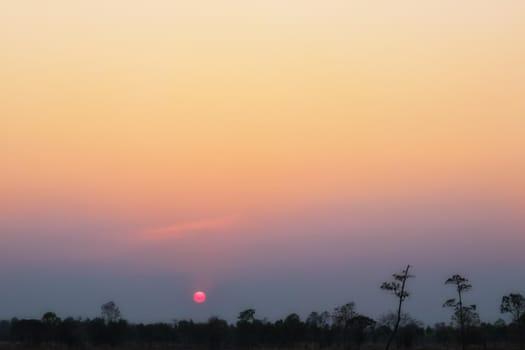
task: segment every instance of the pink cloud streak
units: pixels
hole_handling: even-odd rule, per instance
[[[141,237],[149,239],[166,239],[178,237],[189,233],[202,232],[219,231],[232,228],[238,222],[238,217],[230,215],[230,216],[215,217],[177,223],[172,225],[147,229],[143,231]]]

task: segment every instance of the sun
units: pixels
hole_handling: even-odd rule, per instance
[[[205,293],[202,291],[198,291],[194,293],[193,298],[194,302],[201,304],[205,302],[207,297]]]

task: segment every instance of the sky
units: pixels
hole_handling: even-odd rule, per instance
[[[396,307],[394,298],[379,289],[381,283],[410,263],[417,278],[410,280],[407,310],[414,318],[430,323],[449,320],[449,312],[440,305],[454,294],[443,282],[454,273],[465,274],[474,286],[466,299],[478,305],[482,320],[499,319],[499,303],[504,293],[525,292],[525,98],[525,20],[525,1],[433,0],[324,0],[222,0],[174,1],[168,0],[0,1],[0,318],[39,317],[49,309],[63,316],[97,317],[101,304],[113,299],[129,321],[166,321],[185,318],[204,320],[215,314],[233,321],[242,309],[255,308],[260,318],[278,319],[294,311],[304,317],[311,311],[324,311],[354,300],[358,311],[376,317]],[[208,302],[196,306],[191,297],[195,290],[207,291]]]

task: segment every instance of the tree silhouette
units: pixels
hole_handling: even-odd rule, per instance
[[[225,341],[227,337],[229,328],[227,321],[226,321],[218,317],[214,316],[209,319],[207,325],[208,341],[209,349],[218,349],[222,348]]]
[[[345,324],[331,325],[327,313],[312,313],[304,323],[296,313],[274,322],[256,319],[254,312],[243,313],[247,316],[235,325],[231,325],[226,321],[217,317],[212,317],[206,322],[195,322],[191,320],[181,320],[173,323],[135,324],[122,319],[108,324],[104,318],[86,319],[68,317],[62,320],[52,313],[45,314],[41,319],[11,320],[0,321],[0,349],[7,349],[121,349],[125,348],[138,349],[209,349],[213,350],[228,349],[278,349],[293,348],[316,349],[349,349],[351,344],[355,350],[369,342],[367,349],[375,349],[374,344],[386,343],[397,320],[396,312],[392,312],[380,318],[378,326],[373,326],[374,320],[364,315],[356,313],[352,302],[337,308],[341,320],[346,319]],[[398,348],[411,348],[416,345],[424,344],[426,349],[450,348],[454,336],[459,333],[459,328],[443,323],[426,327],[406,314],[402,314],[395,340]],[[490,343],[493,349],[517,349],[518,337],[507,337],[518,329],[514,322],[507,324],[501,319],[493,323],[480,323],[474,309],[466,312],[464,307],[463,321],[466,327],[467,344],[475,344],[486,349]],[[521,298],[512,298],[508,297],[503,302],[503,311],[510,310],[516,319],[523,320],[523,315],[520,304]],[[460,310],[458,306],[452,319],[459,325]],[[240,336],[244,334],[249,337],[244,342]]]
[[[409,275],[410,264],[399,274],[393,274],[393,281],[385,282],[381,285],[381,289],[388,291],[394,294],[398,299],[398,303],[397,316],[394,328],[387,342],[386,346],[386,350],[388,350],[397,333],[401,319],[402,309],[402,305],[404,301],[408,298],[409,294],[406,290],[406,283],[408,279],[415,276]]]
[[[255,319],[255,313],[256,313],[255,309],[247,309],[245,310],[240,312],[238,317],[238,321],[240,322],[253,323]]]
[[[347,322],[353,317],[357,315],[356,311],[355,310],[355,302],[351,302],[335,308],[332,317],[334,326],[343,328],[346,327]]]
[[[325,311],[321,313],[315,312],[311,312],[308,316],[305,322],[308,326],[322,328],[328,327],[329,325],[330,314],[326,311]]]
[[[353,340],[356,344],[358,349],[360,349],[362,344],[365,340],[367,333],[370,330],[375,326],[376,322],[372,319],[366,316],[362,315],[356,315],[350,319],[347,323],[347,328],[349,329],[351,336]]]
[[[257,341],[257,326],[255,316],[256,310],[251,308],[242,311],[239,313],[238,320],[236,325],[237,329],[238,342],[241,347],[250,347],[256,345]]]
[[[306,319],[305,323],[307,339],[311,342],[317,342],[318,346],[322,347],[328,343],[327,339],[329,338],[331,314],[327,311],[320,312],[311,312]]]
[[[299,314],[293,313],[285,317],[282,325],[285,337],[284,338],[284,344],[291,346],[300,342],[300,340],[303,336],[304,330],[304,324],[301,320]]]
[[[512,293],[502,297],[500,308],[501,313],[510,313],[513,319],[513,323],[517,326],[519,334],[520,348],[522,350],[524,349],[524,336],[523,336],[525,325],[525,297],[518,293]]]
[[[476,305],[471,305],[465,306],[463,302],[463,293],[469,291],[472,287],[468,279],[460,275],[456,274],[446,280],[444,284],[449,284],[454,285],[458,294],[458,299],[454,298],[446,300],[442,307],[449,307],[454,308],[453,318],[459,323],[460,329],[460,333],[462,348],[464,350],[466,349],[465,326],[467,322],[465,321],[471,321],[471,318],[475,315]]]
[[[42,322],[46,325],[55,327],[56,326],[61,322],[60,318],[53,312],[46,312],[42,317]]]
[[[56,340],[57,333],[58,327],[59,327],[61,323],[61,319],[53,312],[46,312],[42,317],[41,321],[44,327],[44,337],[47,342],[52,342]]]
[[[121,317],[121,313],[119,308],[117,306],[113,301],[109,301],[111,302],[106,303],[101,306],[101,313],[102,317],[108,324],[117,322]]]
[[[332,315],[333,323],[334,330],[342,337],[342,342],[345,348],[348,343],[348,326],[349,322],[353,317],[357,316],[357,312],[355,310],[355,302],[351,302],[335,308]]]

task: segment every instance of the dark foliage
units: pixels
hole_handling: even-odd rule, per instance
[[[195,322],[191,320],[176,321],[172,323],[134,324],[125,320],[116,304],[110,301],[101,307],[101,317],[90,319],[59,318],[54,312],[46,312],[41,319],[16,319],[0,321],[0,347],[15,348],[35,347],[60,349],[71,348],[79,349],[98,348],[136,348],[219,349],[290,348],[319,349],[325,348],[340,349],[359,349],[366,344],[366,348],[376,348],[393,343],[397,349],[426,348],[453,349],[457,343],[464,348],[469,344],[485,349],[492,348],[513,349],[523,345],[523,335],[525,324],[525,299],[519,292],[503,296],[500,307],[501,312],[512,316],[511,322],[507,323],[500,319],[492,324],[481,322],[474,305],[464,305],[463,293],[472,288],[467,279],[459,275],[453,276],[445,282],[454,285],[459,298],[447,300],[444,305],[454,310],[450,324],[440,323],[433,326],[426,326],[401,311],[401,304],[408,296],[404,283],[409,277],[408,268],[401,274],[394,275],[393,281],[383,284],[383,289],[390,291],[398,298],[398,309],[394,312],[387,313],[377,320],[357,312],[353,301],[334,308],[333,312],[311,312],[305,320],[295,313],[273,322],[258,318],[255,309],[248,309],[240,312],[234,325],[218,317],[212,317],[206,322]]]
[[[53,347],[84,348],[92,346],[101,347],[128,347],[138,346],[142,348],[174,347],[188,349],[252,349],[257,347],[274,348],[297,348],[301,347],[316,348],[336,347],[342,349],[358,349],[365,344],[385,345],[391,334],[391,317],[384,316],[384,321],[377,322],[371,318],[353,311],[352,315],[343,325],[333,322],[326,312],[312,312],[305,321],[296,314],[291,314],[283,319],[272,322],[258,319],[254,312],[241,312],[237,324],[230,324],[226,321],[217,317],[212,317],[206,322],[194,322],[190,320],[184,320],[171,323],[133,324],[121,319],[114,322],[107,322],[103,318],[83,319],[44,317],[39,320],[22,320],[0,321],[0,343],[9,342],[29,346],[53,345]],[[409,349],[430,346],[448,348],[457,343],[459,339],[459,329],[452,324],[437,323],[434,327],[425,327],[405,314],[402,318],[394,343],[397,348]],[[483,323],[469,327],[465,334],[467,343],[483,347],[498,345],[505,348],[518,346],[519,340],[516,325],[499,320],[493,324]],[[337,315],[335,311],[331,316]]]

